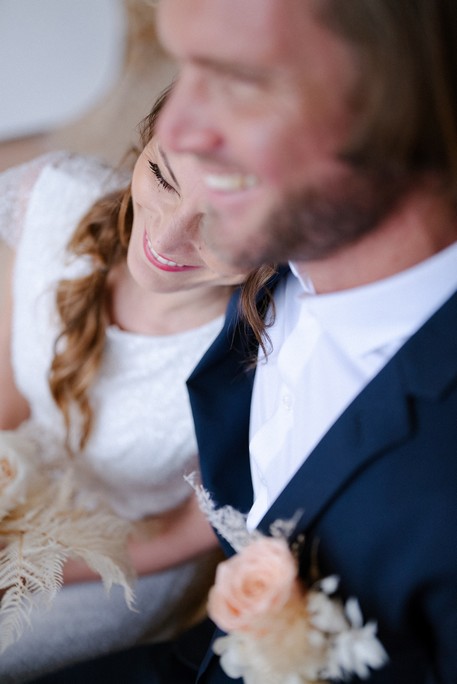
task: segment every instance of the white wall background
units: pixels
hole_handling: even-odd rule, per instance
[[[126,23],[124,3],[120,0],[0,0],[0,141],[40,133],[63,125],[79,117],[106,94],[119,77],[124,57]]]

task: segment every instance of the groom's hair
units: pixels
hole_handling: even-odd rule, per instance
[[[359,165],[387,164],[411,175],[425,171],[438,171],[454,199],[457,197],[457,0],[315,0],[317,19],[338,35],[348,44],[354,55],[358,72],[358,78],[351,104],[356,112],[357,124],[342,156]]]

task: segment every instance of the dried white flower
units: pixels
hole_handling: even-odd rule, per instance
[[[365,679],[370,676],[370,669],[377,669],[386,663],[386,654],[382,646],[376,637],[376,625],[371,622],[357,629],[349,629],[336,635],[333,641],[329,656],[329,664],[325,671],[326,677],[343,679],[351,674],[355,674],[360,678]]]

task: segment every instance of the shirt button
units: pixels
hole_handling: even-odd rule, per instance
[[[292,408],[292,398],[290,394],[284,394],[282,398],[282,402],[283,406],[286,411],[290,411]]]

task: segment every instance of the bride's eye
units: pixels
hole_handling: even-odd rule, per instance
[[[149,161],[148,163],[151,170],[156,179],[159,186],[170,192],[175,192],[175,190],[163,177],[159,167],[155,162]]]

